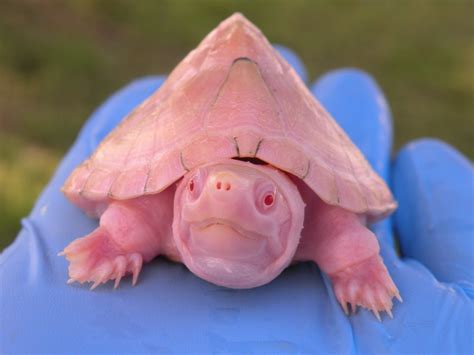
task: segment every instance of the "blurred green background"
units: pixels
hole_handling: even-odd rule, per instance
[[[20,218],[28,214],[36,198],[51,176],[60,159],[74,140],[80,128],[91,113],[107,96],[136,77],[169,72],[211,30],[222,20],[235,11],[241,11],[266,34],[270,41],[287,45],[298,53],[306,65],[311,80],[331,69],[348,66],[362,68],[375,76],[389,100],[394,117],[395,149],[416,137],[429,136],[438,137],[452,144],[472,159],[474,155],[473,133],[474,53],[473,1],[297,1],[185,1],[105,1],[80,0],[74,1],[3,1],[0,7],[0,250],[12,241],[20,227]]]

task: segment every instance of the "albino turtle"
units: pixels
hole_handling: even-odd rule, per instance
[[[339,126],[310,93],[291,67],[273,48],[257,28],[240,14],[234,14],[215,29],[174,70],[164,85],[131,113],[100,145],[92,156],[75,169],[64,185],[63,192],[75,204],[94,217],[100,217],[100,226],[90,234],[74,241],[61,252],[69,262],[69,282],[93,282],[92,288],[113,279],[116,288],[125,274],[132,273],[134,285],[143,264],[160,255],[184,263],[193,273],[210,282],[232,288],[252,288],[268,283],[292,262],[313,260],[330,277],[338,300],[347,314],[347,302],[354,308],[360,305],[377,313],[386,310],[391,316],[392,298],[399,294],[380,257],[377,239],[364,224],[388,216],[397,206],[388,188]]]

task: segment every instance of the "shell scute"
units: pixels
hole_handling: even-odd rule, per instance
[[[357,213],[365,214],[372,220],[384,217],[396,208],[396,203],[384,181],[374,172],[365,158],[338,124],[312,95],[288,63],[280,56],[257,28],[240,14],[235,14],[220,24],[175,68],[164,85],[140,105],[102,142],[94,154],[74,171],[64,185],[63,190],[72,201],[92,213],[107,202],[109,198],[125,199],[147,194],[158,193],[179,179],[193,167],[222,158],[255,157],[300,178],[325,201]]]
[[[91,172],[88,178],[83,187],[81,194],[84,198],[94,199],[98,196],[102,196],[103,191],[109,191],[116,178],[117,174],[118,173],[107,170],[100,169],[96,169]]]
[[[152,162],[150,170],[147,179],[143,188],[143,194],[152,194],[163,190],[174,182],[180,179],[188,170],[182,163],[180,152],[175,150],[176,151],[170,151],[162,155],[155,157],[156,161]]]
[[[268,135],[278,134],[284,130],[285,125],[275,105],[275,101],[261,76],[257,65],[252,61],[245,59],[238,59],[231,67],[224,83],[220,89],[215,101],[210,109],[206,122],[206,127],[211,130],[226,130],[235,126],[235,122],[239,122],[239,126],[248,126],[261,130]]]
[[[143,195],[144,189],[148,180],[149,168],[147,164],[136,169],[130,170],[126,170],[117,175],[116,179],[113,182],[109,189],[108,196],[112,198],[124,200],[125,199],[129,199]]]

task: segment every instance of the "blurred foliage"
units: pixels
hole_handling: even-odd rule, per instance
[[[417,137],[432,136],[445,140],[473,159],[474,30],[472,18],[474,1],[378,1],[244,0],[240,1],[208,0],[141,1],[79,0],[72,1],[26,0],[3,0],[0,4],[0,165],[0,249],[10,242],[20,227],[20,217],[27,215],[39,192],[49,179],[60,158],[72,143],[79,129],[96,106],[114,91],[136,77],[168,72],[212,29],[222,20],[237,10],[242,12],[266,34],[270,41],[283,44],[295,50],[306,64],[311,79],[329,70],[348,66],[362,68],[375,76],[388,97],[393,112],[396,148]]]

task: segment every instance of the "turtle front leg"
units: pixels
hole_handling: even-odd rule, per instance
[[[127,273],[133,273],[133,284],[135,284],[142,267],[143,261],[143,256],[140,252],[134,251],[130,252],[125,249],[118,246],[113,240],[113,236],[104,226],[100,226],[87,236],[77,239],[69,244],[59,255],[64,256],[69,262],[69,278],[68,283],[77,282],[93,282],[91,290],[97,287],[97,286],[110,280],[115,280],[115,289],[119,285],[121,278]]]
[[[161,253],[166,252],[164,248],[172,235],[171,226],[172,222],[173,200],[174,191],[167,190],[159,194],[141,197],[132,200],[112,202],[101,216],[99,227],[89,234],[70,243],[59,255],[64,255],[69,262],[69,278],[68,283],[77,282],[93,282],[92,289],[110,280],[115,280],[115,288],[119,286],[120,281],[125,274],[133,274],[132,284],[136,284],[143,262],[148,262]]]
[[[307,203],[304,228],[301,242],[297,251],[296,260],[313,260],[328,275],[332,283],[335,294],[345,313],[349,314],[347,303],[349,303],[353,311],[359,306],[370,309],[380,321],[379,312],[386,311],[391,317],[392,298],[396,297],[401,301],[398,290],[391,278],[379,254],[379,246],[375,236],[364,224],[364,220],[359,216],[335,206],[328,205],[316,197]]]

